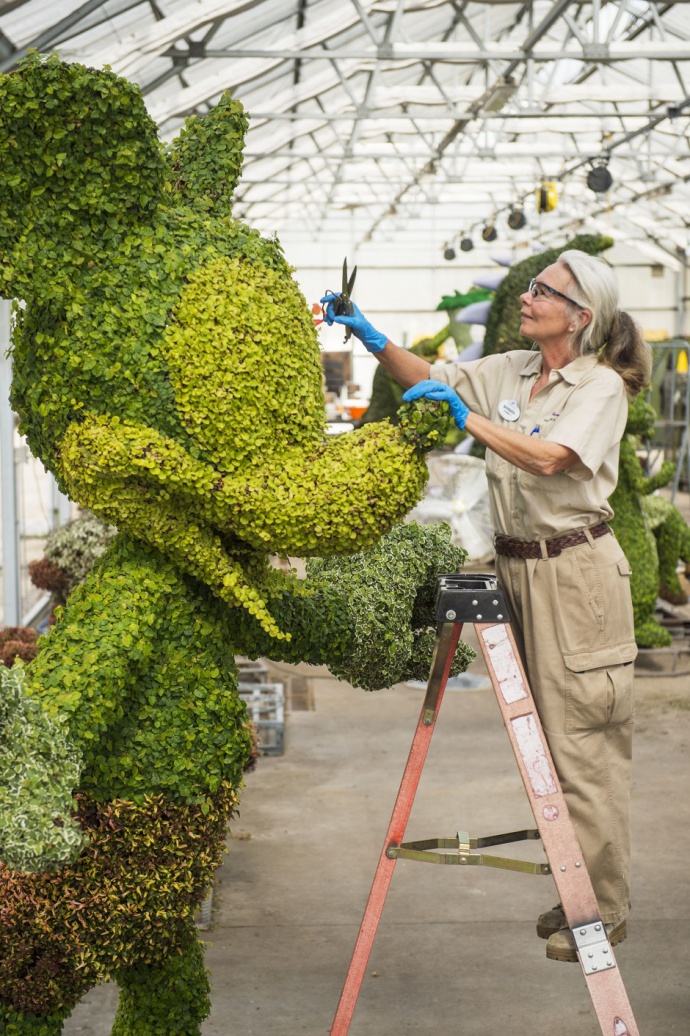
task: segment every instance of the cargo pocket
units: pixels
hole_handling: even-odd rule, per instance
[[[618,571],[621,576],[631,577],[632,573],[632,570],[626,556],[622,556],[617,563]]]
[[[566,671],[565,706],[566,710],[565,723],[566,733],[598,729],[611,725],[624,723],[633,719],[633,662],[637,654],[637,646],[633,641],[610,647],[564,655]]]

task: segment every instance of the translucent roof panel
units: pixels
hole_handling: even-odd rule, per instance
[[[484,3],[455,0],[104,0],[0,0],[0,69],[9,71],[31,47],[96,67],[107,65],[138,84],[164,139],[172,138],[189,115],[205,113],[226,89],[242,101],[251,118],[243,176],[236,195],[236,212],[261,230],[325,240],[345,234],[357,242],[384,241],[410,248],[422,240],[439,248],[463,235],[478,236],[485,224],[521,206],[545,244],[578,229],[601,229],[640,245],[671,266],[685,260],[690,248],[690,4],[635,0],[536,0],[530,3]],[[544,182],[555,183],[558,201],[553,211],[537,216],[534,191]],[[613,186],[599,194],[586,184],[593,167],[606,166]],[[513,232],[516,241],[530,228]]]

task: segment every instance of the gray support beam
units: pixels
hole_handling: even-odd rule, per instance
[[[11,381],[11,361],[8,354],[10,343],[10,318],[11,302],[0,298],[0,469],[3,589],[3,625],[19,625],[21,621],[20,568],[19,559],[19,532],[14,441],[14,415],[10,407],[9,396]]]
[[[676,41],[672,43],[655,42],[632,45],[625,42],[610,44],[587,44],[583,47],[565,50],[548,47],[537,49],[496,44],[481,50],[464,43],[446,42],[401,42],[379,46],[378,51],[371,48],[361,48],[355,45],[330,49],[313,47],[308,49],[269,47],[232,47],[205,50],[203,58],[228,60],[251,59],[290,61],[330,61],[334,58],[343,61],[381,63],[438,61],[474,65],[479,62],[509,61],[508,68],[514,71],[529,58],[541,64],[567,60],[609,64],[643,60],[660,61],[681,61],[690,59],[690,41]]]
[[[102,6],[107,0],[88,0],[82,5],[51,26],[28,43],[17,50],[9,57],[0,62],[0,72],[6,72],[15,66],[32,49],[43,51],[49,49],[50,45],[65,32],[74,27],[84,18],[94,10]]]

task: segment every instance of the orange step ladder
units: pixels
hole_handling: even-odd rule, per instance
[[[426,694],[330,1035],[347,1036],[397,859],[460,865],[486,865],[532,873],[552,874],[569,925],[574,935],[581,966],[603,1036],[640,1036],[595,897],[594,892],[514,640],[506,604],[494,575],[459,574],[439,576],[436,611],[438,624],[436,642]],[[538,829],[472,839],[463,831],[455,839],[434,839],[405,843],[404,836],[464,622],[473,623]],[[476,853],[475,849],[532,838],[541,839],[549,864],[539,864]]]

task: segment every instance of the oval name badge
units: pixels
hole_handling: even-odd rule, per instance
[[[521,412],[518,402],[514,399],[507,399],[499,402],[498,409],[498,414],[505,420],[513,422],[519,419]]]

